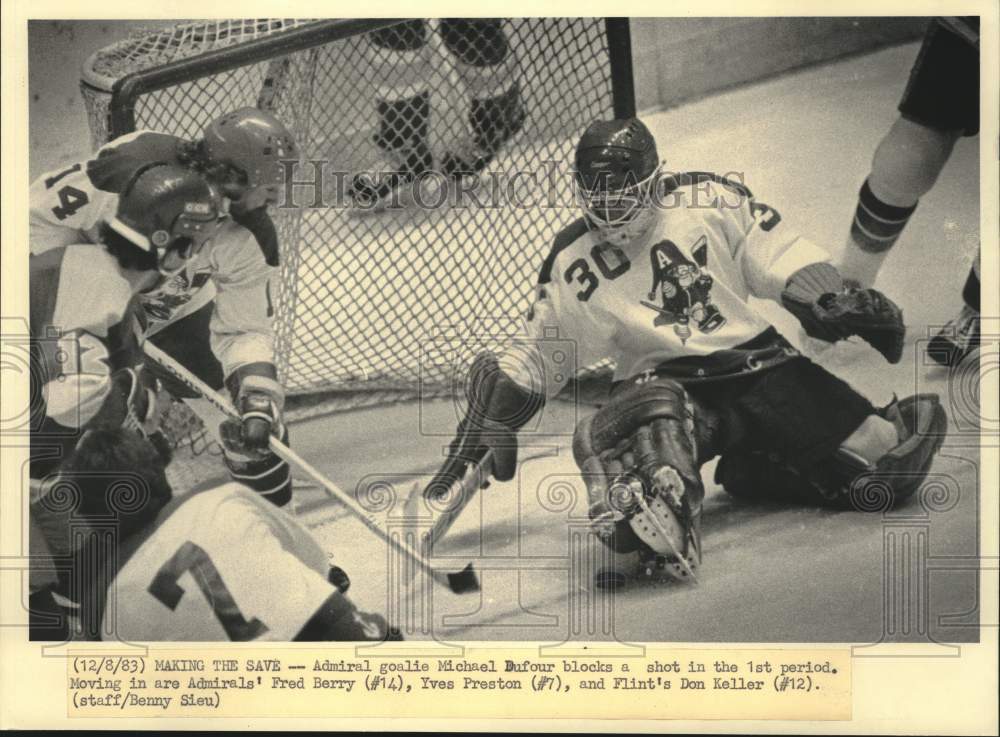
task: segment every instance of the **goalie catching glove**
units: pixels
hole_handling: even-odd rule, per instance
[[[833,342],[853,336],[859,336],[878,351],[891,363],[898,363],[901,358],[905,333],[901,310],[893,301],[875,289],[865,289],[853,282],[845,281],[835,267],[826,262],[805,266],[790,277],[781,296],[782,305],[797,318],[808,336],[828,342]]]
[[[694,412],[682,386],[668,379],[657,379],[629,387],[597,412],[580,423],[574,433],[573,452],[587,488],[590,505],[589,514],[595,534],[617,554],[638,550],[663,560],[662,569],[675,579],[690,579],[701,560],[700,520],[704,492],[697,463]]]

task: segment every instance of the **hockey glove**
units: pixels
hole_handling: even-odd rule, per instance
[[[163,415],[167,408],[166,403],[157,402],[160,389],[159,380],[144,366],[140,365],[133,368],[125,368],[115,371],[111,377],[111,390],[100,412],[91,420],[90,425],[95,428],[103,427],[108,428],[120,426],[146,438],[158,430]]]
[[[426,488],[427,493],[443,494],[455,480],[462,478],[470,465],[476,463],[489,451],[493,451],[491,475],[499,481],[508,481],[514,477],[517,461],[517,432],[542,407],[543,397],[525,391],[503,372],[495,355],[487,351],[476,356],[469,369],[466,387],[468,407],[449,446],[447,460]]]
[[[781,296],[782,305],[797,318],[808,336],[831,343],[853,336],[861,337],[893,364],[901,360],[905,333],[901,309],[892,301],[876,289],[865,289],[853,282],[845,281],[835,267],[825,262],[804,267],[790,277]]]
[[[262,454],[267,452],[270,435],[282,437],[284,429],[281,414],[284,401],[283,389],[276,379],[276,372],[272,364],[249,364],[239,369],[226,381],[234,395],[234,405],[240,416],[240,445],[246,449]]]

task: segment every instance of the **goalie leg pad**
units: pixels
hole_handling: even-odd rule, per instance
[[[898,444],[872,464],[842,448],[814,464],[803,466],[779,453],[756,449],[736,449],[723,455],[716,470],[716,479],[730,494],[749,499],[813,504],[860,511],[884,511],[912,496],[924,481],[934,457],[943,442],[947,428],[947,416],[936,394],[921,394],[897,401],[878,411],[879,415],[894,423],[900,439]]]
[[[679,553],[693,566],[700,561],[700,514],[704,494],[697,458],[694,411],[682,386],[666,378],[629,386],[598,412],[582,421],[574,434],[574,455],[587,487],[594,532],[618,554],[645,548],[675,559]],[[685,568],[676,560],[679,571]]]

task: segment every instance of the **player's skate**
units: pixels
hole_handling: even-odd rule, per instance
[[[503,146],[522,129],[526,115],[520,94],[519,84],[515,82],[508,91],[496,97],[487,99],[473,99],[469,118],[470,128],[462,137],[455,141],[442,158],[441,171],[448,176],[458,178],[477,175],[486,168]]]
[[[930,358],[943,366],[955,368],[967,357],[979,348],[981,344],[980,321],[980,313],[964,304],[960,314],[949,322],[932,338],[927,347],[927,353]]]

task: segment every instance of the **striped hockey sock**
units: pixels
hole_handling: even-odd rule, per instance
[[[872,286],[889,251],[899,237],[916,208],[918,203],[903,207],[888,204],[875,196],[867,179],[861,188],[848,242],[841,259],[837,265],[843,277],[859,282],[864,286]]]

